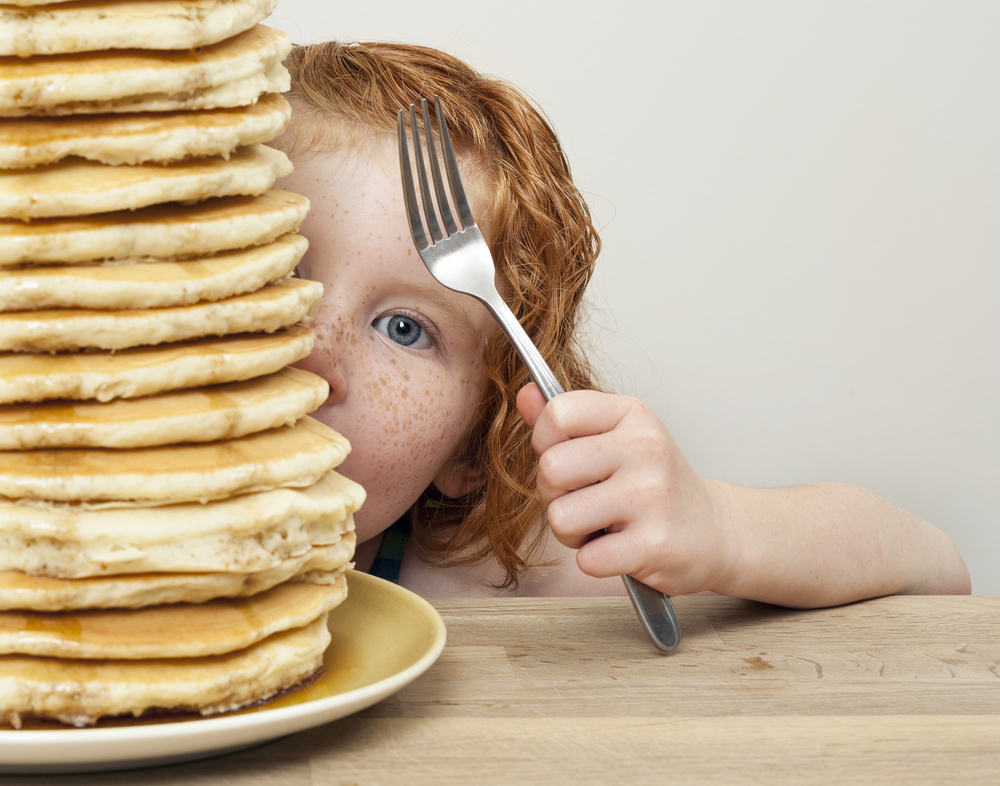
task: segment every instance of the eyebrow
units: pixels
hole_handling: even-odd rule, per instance
[[[454,316],[459,324],[459,328],[469,335],[476,335],[476,329],[472,316],[472,305],[479,302],[471,296],[452,291],[442,285],[432,286],[417,285],[407,287],[408,293],[426,301],[448,313]]]

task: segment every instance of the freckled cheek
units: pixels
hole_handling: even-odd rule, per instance
[[[359,392],[358,409],[359,425],[369,443],[363,449],[365,453],[381,455],[381,464],[389,471],[422,476],[433,477],[445,460],[449,458],[459,440],[466,431],[474,410],[474,402],[469,401],[466,392],[449,385],[447,377],[441,374],[433,376],[422,386],[407,385],[397,376],[387,375],[369,380]]]
[[[375,408],[363,407],[364,414],[359,415],[352,454],[343,466],[343,472],[366,487],[368,501],[355,519],[361,540],[369,538],[390,524],[412,504],[432,481],[451,454],[461,434],[456,432],[438,410],[432,410],[428,397],[412,390],[403,398],[391,396],[385,385],[373,383],[369,403]],[[385,405],[381,410],[375,404],[380,401]]]
[[[428,458],[460,428],[458,422],[462,420],[462,410],[455,407],[459,404],[455,397],[446,395],[446,389],[441,380],[432,378],[423,385],[410,384],[394,373],[386,373],[366,381],[359,392],[359,407],[370,429],[379,432],[385,445],[397,448],[401,454]]]
[[[396,365],[363,353],[353,354],[348,346],[346,353],[351,367],[348,396],[343,405],[331,412],[331,424],[352,441],[352,451],[340,471],[366,487],[369,497],[356,521],[361,539],[370,537],[389,524],[409,506],[432,481],[452,454],[469,426],[478,402],[479,384],[469,386],[468,375],[456,378],[453,372],[408,366],[405,373]]]

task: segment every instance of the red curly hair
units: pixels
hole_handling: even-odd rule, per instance
[[[288,97],[294,109],[291,127],[277,143],[295,160],[349,143],[363,145],[365,140],[395,138],[398,111],[423,98],[440,97],[447,114],[449,133],[477,199],[477,217],[504,283],[504,297],[566,390],[595,387],[590,365],[575,340],[581,303],[600,249],[600,241],[584,199],[573,183],[564,151],[548,122],[524,94],[506,82],[478,73],[463,62],[438,50],[401,43],[327,43],[294,47],[285,64],[293,75]],[[487,385],[474,422],[461,447],[464,462],[484,470],[485,485],[465,497],[448,500],[430,489],[412,508],[413,537],[429,563],[441,566],[469,565],[493,558],[506,574],[498,588],[516,586],[540,544],[544,516],[535,488],[537,458],[531,446],[531,433],[515,408],[516,394],[531,378],[499,328],[485,343],[483,353]]]

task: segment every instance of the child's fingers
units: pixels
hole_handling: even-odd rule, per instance
[[[613,475],[625,462],[627,457],[615,440],[600,436],[596,437],[584,437],[554,445],[542,454],[538,463],[536,482],[539,495],[545,507],[564,494],[603,482]]]
[[[558,541],[569,548],[579,548],[595,535],[609,528],[626,528],[639,518],[645,515],[645,499],[629,492],[631,484],[612,478],[601,483],[588,486],[556,498],[546,509],[547,522]]]
[[[539,456],[554,445],[572,439],[605,433],[614,429],[631,409],[633,401],[629,398],[593,391],[571,391],[555,397],[547,404],[533,426],[532,444]]]
[[[534,428],[536,422],[546,405],[544,397],[537,385],[532,382],[525,386],[518,392],[516,402],[518,410],[522,417],[530,428]]]
[[[636,539],[628,531],[609,532],[593,538],[581,546],[577,553],[577,563],[581,571],[596,578],[606,578],[620,575],[636,573],[640,566],[644,553]]]
[[[704,587],[699,578],[691,572],[692,566],[676,559],[675,549],[666,544],[655,555],[650,552],[649,545],[641,535],[629,530],[606,533],[590,540],[577,551],[577,565],[584,574],[599,578],[607,578],[620,575],[630,575],[648,585],[671,595],[676,595],[699,591]]]
[[[560,497],[546,507],[546,520],[554,536],[560,543],[569,548],[578,549],[588,542],[594,535],[602,532],[617,519],[616,512],[609,507],[607,496],[593,487],[589,487]]]

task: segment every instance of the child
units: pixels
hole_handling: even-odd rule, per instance
[[[969,593],[969,573],[946,535],[861,489],[835,484],[768,490],[746,489],[701,477],[690,467],[659,420],[638,400],[597,391],[592,373],[574,338],[580,303],[601,246],[584,200],[573,184],[560,144],[544,119],[517,90],[435,50],[396,44],[330,44],[295,48],[286,63],[292,73],[293,124],[276,144],[290,155],[297,169],[279,185],[309,196],[313,206],[302,230],[311,243],[298,275],[323,282],[326,294],[313,322],[318,346],[303,365],[330,381],[330,398],[314,415],[350,438],[354,449],[341,471],[367,488],[368,500],[357,516],[357,568],[387,576],[425,596],[513,593],[534,595],[621,594],[623,572],[673,595],[709,591],[798,607],[829,605],[893,593]],[[402,199],[396,138],[398,109],[440,95],[475,217],[492,248],[503,295],[569,392],[546,405],[509,343],[477,300],[444,289],[428,274],[411,243]]]

